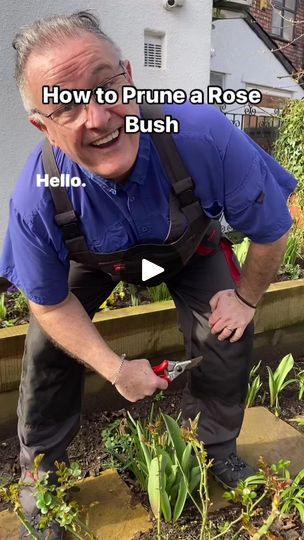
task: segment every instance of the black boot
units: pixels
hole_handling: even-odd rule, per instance
[[[251,466],[241,459],[234,453],[232,453],[225,458],[219,459],[215,459],[211,468],[210,469],[210,474],[226,489],[231,490],[235,489],[237,485],[240,481],[243,481],[247,478],[256,474],[256,472]]]

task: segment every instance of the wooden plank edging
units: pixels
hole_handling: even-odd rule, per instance
[[[183,349],[183,337],[177,326],[176,317],[176,311],[173,301],[166,301],[157,303],[100,312],[95,316],[93,322],[100,333],[110,346],[119,354],[126,352],[130,358],[156,355],[164,352],[168,353]],[[304,323],[304,279],[272,284],[266,292],[257,310],[255,318],[255,334],[261,334],[295,325]],[[19,326],[0,329],[0,392],[14,389],[18,386],[21,372],[21,361],[28,324]]]

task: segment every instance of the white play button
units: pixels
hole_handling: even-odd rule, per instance
[[[163,272],[164,272],[164,268],[158,265],[157,265],[146,259],[142,259],[142,281],[145,281]]]

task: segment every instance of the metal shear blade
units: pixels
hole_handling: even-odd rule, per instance
[[[173,362],[169,361],[168,366],[168,375],[171,381],[178,377],[180,375],[185,371],[189,369],[191,369],[198,366],[204,357],[200,356],[192,359],[178,362]]]
[[[185,370],[193,368],[200,364],[203,358],[204,357],[200,356],[189,360],[182,361],[176,362],[178,361],[173,361],[165,360],[160,364],[152,368],[154,372],[160,376],[160,377],[165,379],[169,382],[171,382],[184,372]]]

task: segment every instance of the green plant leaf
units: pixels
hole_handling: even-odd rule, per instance
[[[165,520],[167,522],[171,521],[172,517],[172,511],[168,495],[166,491],[167,490],[162,490],[161,493],[160,498],[161,510]]]
[[[79,464],[75,462],[73,462],[72,464],[71,462],[70,468],[72,476],[79,478],[81,475],[81,469]]]
[[[166,451],[162,449],[160,452],[160,454],[162,458],[162,474],[164,475],[166,483],[165,482],[167,494],[170,494],[170,492],[176,478],[176,476],[178,465],[173,463],[169,455]]]
[[[288,386],[298,381],[295,380],[297,379],[290,379],[286,381],[282,384],[282,385],[280,389],[280,391],[281,391],[287,387]]]
[[[160,451],[160,455],[162,456],[164,470],[169,473],[172,469],[173,465],[173,463],[169,454],[165,449],[161,449]]]
[[[224,492],[223,497],[225,500],[229,501],[233,501],[235,496],[235,492],[230,492],[230,491],[228,492]]]
[[[274,376],[273,372],[269,366],[267,366],[268,374],[268,379],[270,395],[270,405],[272,408],[275,404],[276,393],[276,389],[274,380]]]
[[[251,370],[249,375],[249,379],[251,380],[257,375],[260,368],[261,364],[262,361],[260,360],[257,365],[253,366]]]
[[[189,492],[192,493],[196,488],[199,485],[201,477],[201,473],[199,469],[199,472],[194,475],[191,475],[191,478],[189,484]]]
[[[240,266],[242,266],[243,265],[247,255],[250,244],[250,240],[248,238],[244,238],[242,242],[238,244],[234,244],[233,247],[234,252],[239,262]]]
[[[184,450],[181,461],[181,465],[182,469],[186,476],[188,476],[188,474],[191,462],[192,455],[191,454],[192,450],[192,446],[190,442],[189,442]]]
[[[304,416],[300,417],[291,418],[290,421],[297,422],[300,426],[304,426]]]
[[[176,479],[176,470],[171,470],[170,474],[166,477],[166,490],[171,496],[171,491]]]
[[[180,484],[180,481],[177,482],[176,479],[173,485],[170,490],[170,498],[171,506],[173,506],[175,504],[177,497]]]
[[[295,501],[294,505],[297,509],[302,523],[304,523],[304,506],[302,502],[299,502]]]
[[[246,478],[243,483],[245,484],[243,485],[247,487],[249,486],[254,489],[258,486],[263,485],[266,483],[266,478],[264,472],[261,472]]]
[[[257,375],[253,381],[251,382],[253,383],[248,383],[248,388],[246,402],[246,406],[247,408],[252,407],[255,401],[259,391],[262,387],[262,383],[260,379],[260,375]]]
[[[160,461],[158,457],[154,457],[151,461],[149,472],[148,487],[148,492],[149,500],[153,513],[156,518],[158,517],[160,510],[160,503],[161,499],[160,494]]]
[[[44,497],[44,502],[46,506],[50,506],[52,502],[53,498],[51,494],[50,493],[46,493]]]
[[[181,435],[181,431],[177,423],[174,419],[167,415],[162,413],[162,416],[165,422],[170,438],[176,452],[178,460],[181,464],[182,457],[186,447],[186,444]]]
[[[180,516],[184,508],[188,493],[184,478],[182,478],[180,483],[179,488],[178,494],[174,509],[173,517],[173,521],[176,522]]]
[[[274,374],[274,378],[275,384],[278,390],[279,391],[280,391],[283,384],[289,372],[290,372],[294,365],[294,360],[292,354],[289,354],[282,358],[282,359]]]
[[[297,475],[293,481],[293,484],[291,485],[295,486],[296,485],[297,487],[304,478],[304,469],[302,469]]]
[[[137,422],[136,426],[138,437],[143,454],[145,459],[148,472],[149,475],[149,471],[151,464],[151,459],[152,459],[150,451],[144,441],[144,436],[140,426],[139,422]]]

